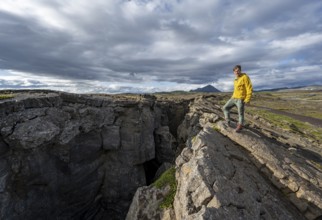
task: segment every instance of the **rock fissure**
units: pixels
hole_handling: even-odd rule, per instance
[[[233,171],[232,169],[232,174],[227,177],[229,181],[230,180],[233,180],[237,172],[236,166],[232,161]]]
[[[14,132],[14,131],[19,123],[19,122],[15,123],[14,123],[12,127],[8,127],[1,129],[1,132],[4,133],[3,137],[5,138],[13,134]],[[4,140],[5,142],[7,141],[5,140]]]
[[[226,207],[230,209],[231,208],[235,208],[239,210],[246,209],[246,207],[238,204],[230,203],[227,205],[223,206],[224,209]]]
[[[15,101],[4,102],[0,103],[1,125],[6,125],[1,128],[0,156],[1,164],[5,163],[9,167],[0,171],[0,186],[2,194],[0,200],[1,207],[0,214],[0,219],[20,219],[20,215],[24,212],[24,219],[33,219],[37,218],[48,219],[64,218],[85,219],[124,219],[125,215],[136,189],[152,182],[156,173],[161,173],[174,161],[177,148],[176,130],[186,114],[188,103],[172,102],[170,111],[166,103],[157,103],[153,96],[133,96],[125,99],[116,97],[99,97],[50,92],[51,98],[38,98],[43,95],[36,93],[24,94]]]
[[[187,196],[188,200],[187,208],[188,210],[188,214],[191,215],[195,213],[197,213],[201,210],[201,206],[197,207],[195,205],[193,201],[192,196],[193,192],[188,192],[186,196]]]

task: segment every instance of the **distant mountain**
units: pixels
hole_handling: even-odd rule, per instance
[[[207,86],[193,90],[190,90],[190,92],[221,92],[221,91],[210,85],[207,85]]]

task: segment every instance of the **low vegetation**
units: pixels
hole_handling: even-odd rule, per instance
[[[322,119],[322,114],[320,109],[322,109],[322,91],[293,91],[291,92],[258,92],[254,93],[254,96],[251,102],[252,105],[274,109],[296,114],[302,115],[319,119]]]
[[[160,208],[164,209],[172,207],[176,191],[177,187],[177,185],[175,175],[175,167],[171,167],[171,168],[164,172],[160,177],[160,178],[155,181],[152,185],[159,189],[162,188],[166,187],[168,185],[170,186],[170,190],[168,194],[163,199],[162,203],[160,204]]]
[[[246,112],[252,115],[257,115],[274,126],[278,127],[283,129],[317,141],[322,142],[322,128],[309,123],[312,122],[317,122],[322,120],[322,90],[316,90],[312,91],[304,90],[291,90],[293,91],[273,92],[255,92],[252,100],[251,101],[251,106],[247,107]],[[305,116],[308,118],[304,121],[295,115],[301,116]],[[295,114],[293,115],[288,115],[288,113]]]
[[[257,115],[262,118],[269,122],[271,124],[282,129],[301,135],[305,137],[313,139],[322,142],[322,129],[314,126],[308,123],[297,120],[291,117],[279,114],[276,114],[266,110],[261,109],[249,108],[247,111],[253,115]]]
[[[9,94],[3,93],[5,94],[0,94],[0,100],[9,99],[14,97],[14,95],[13,94]]]

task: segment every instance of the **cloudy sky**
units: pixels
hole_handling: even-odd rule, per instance
[[[322,0],[316,0],[204,0],[39,0],[0,0],[0,89],[43,88],[83,93],[102,92],[110,93],[125,92],[149,92],[193,89],[210,84],[223,91],[232,91],[234,76],[232,70],[234,65],[241,64],[244,72],[248,73],[256,89],[300,86],[322,84]]]

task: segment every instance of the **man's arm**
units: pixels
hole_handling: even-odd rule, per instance
[[[250,79],[246,74],[245,80],[246,96],[246,97],[244,101],[245,103],[249,103],[252,96],[253,89],[252,84]]]

